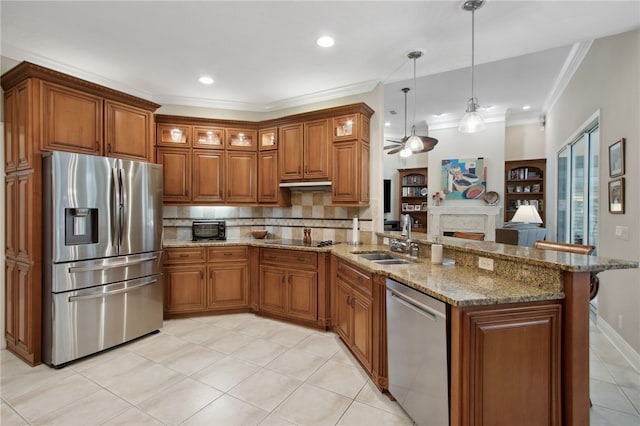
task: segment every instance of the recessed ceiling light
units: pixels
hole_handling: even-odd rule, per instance
[[[524,110],[528,110],[531,109],[531,106],[529,105],[525,105],[521,108]]]
[[[391,122],[388,122],[388,121],[383,124],[387,127],[391,126]]]
[[[199,82],[206,85],[209,85],[214,83],[214,79],[208,76],[202,76],[199,78]]]
[[[330,47],[334,45],[335,41],[332,37],[328,36],[322,36],[317,39],[317,44],[322,47]]]

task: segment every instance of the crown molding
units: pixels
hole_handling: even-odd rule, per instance
[[[587,54],[594,40],[589,40],[581,42],[574,43],[557,78],[552,88],[543,105],[542,109],[543,113],[549,112],[553,107],[564,91]]]
[[[118,81],[109,79],[102,76],[68,64],[57,61],[45,56],[40,55],[30,51],[25,50],[9,44],[2,43],[2,56],[15,60],[19,62],[26,61],[44,67],[112,89],[123,92],[127,94],[151,101],[153,95],[149,92],[140,90]]]
[[[379,82],[374,80],[371,80],[362,82],[321,91],[285,99],[264,105],[264,111],[272,111],[305,105],[326,101],[338,98],[366,93],[370,92],[375,89]]]

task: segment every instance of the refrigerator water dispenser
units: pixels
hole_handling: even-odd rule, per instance
[[[98,242],[98,208],[65,208],[65,245],[94,244]]]

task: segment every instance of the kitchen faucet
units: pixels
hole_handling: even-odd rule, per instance
[[[406,215],[402,215],[402,230],[401,234],[402,236],[406,236],[408,241],[412,240],[411,239],[411,216],[408,214],[404,214]]]

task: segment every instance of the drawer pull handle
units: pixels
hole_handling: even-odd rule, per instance
[[[297,260],[300,262],[304,262],[305,260],[305,258],[303,257],[297,257]]]
[[[181,254],[180,253],[179,257],[184,258],[190,257],[189,256],[189,254],[183,254],[185,253]]]
[[[350,296],[348,295],[347,294],[346,303],[349,307],[350,305]]]
[[[350,306],[352,307],[350,308],[355,308],[355,298],[354,296],[351,300]]]
[[[232,256],[233,254],[234,253],[226,252],[225,251],[224,256]]]

